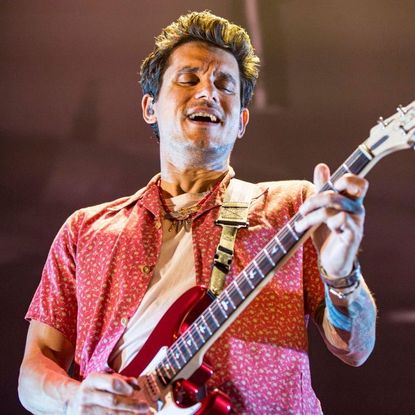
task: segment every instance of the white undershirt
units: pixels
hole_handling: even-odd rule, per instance
[[[147,292],[138,308],[128,323],[125,331],[113,350],[109,358],[110,366],[118,372],[122,371],[133,359],[142,347],[163,315],[178,297],[196,284],[194,260],[191,229],[186,230],[184,225],[177,231],[169,220],[163,219],[162,227],[163,235],[160,255],[154,270],[153,276]],[[170,210],[174,211],[196,205],[206,193],[187,193],[172,198],[165,201]]]

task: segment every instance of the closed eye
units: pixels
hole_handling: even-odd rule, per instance
[[[228,79],[223,79],[223,78],[216,81],[215,84],[217,88],[229,94],[234,94],[235,92],[235,86],[234,82],[233,82]]]
[[[177,79],[177,83],[181,85],[195,85],[199,82],[199,78],[193,74],[185,73],[182,74],[181,73]]]

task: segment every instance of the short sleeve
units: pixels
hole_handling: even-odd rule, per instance
[[[76,224],[79,219],[76,211],[64,224],[55,238],[51,247],[42,273],[41,280],[29,307],[28,311],[25,317],[28,320],[36,320],[48,325],[58,330],[74,345],[76,341],[76,326],[77,310],[76,287],[75,269],[76,259]]]
[[[324,286],[322,282],[318,268],[318,256],[311,237],[306,240],[303,246],[303,281],[305,305],[305,314],[311,315],[314,320],[315,320],[322,304],[324,304]],[[307,182],[303,189],[303,201],[315,192],[314,187],[312,183]]]
[[[305,303],[305,314],[308,314],[312,316],[314,320],[318,319],[316,315],[321,305],[324,304],[324,287],[319,272],[317,263],[318,259],[317,253],[310,237],[304,244],[303,251],[303,279]]]

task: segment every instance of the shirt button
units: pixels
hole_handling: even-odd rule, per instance
[[[155,227],[157,230],[161,228],[161,222],[160,221],[156,221],[155,223]]]
[[[128,318],[126,317],[122,317],[121,320],[121,325],[124,327],[126,327],[128,323]]]
[[[146,265],[143,267],[143,271],[146,275],[147,274],[150,272],[150,267]]]

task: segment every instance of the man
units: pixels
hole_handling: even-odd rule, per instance
[[[161,173],[135,195],[76,212],[67,220],[54,241],[39,286],[26,317],[31,320],[19,384],[19,396],[24,406],[34,413],[97,414],[143,414],[148,412],[148,405],[134,393],[136,379],[119,375],[139,351],[159,319],[180,295],[195,284],[209,285],[214,254],[220,238],[221,228],[215,224],[224,195],[234,173],[229,164],[230,155],[236,140],[243,136],[249,120],[248,106],[258,74],[258,61],[245,30],[207,12],[184,15],[166,28],[156,40],[156,47],[143,63],[141,73],[143,117],[159,137]],[[229,395],[235,412],[247,414],[320,414],[322,409],[311,387],[307,350],[307,323],[310,315],[316,322],[329,349],[348,364],[361,365],[373,349],[376,312],[373,300],[360,273],[356,256],[363,233],[364,211],[362,202],[367,190],[367,181],[349,173],[334,183],[335,190],[314,194],[310,183],[297,181],[256,184],[250,207],[248,228],[238,230],[232,267],[227,279],[228,284],[299,208],[304,218],[296,224],[298,234],[313,226],[313,242],[307,241],[274,276],[272,280],[242,314],[209,350],[207,355],[215,371],[208,387],[218,387]],[[315,168],[315,184],[318,189],[330,178],[328,167],[321,164]],[[74,362],[74,377],[69,377],[67,371]]]

